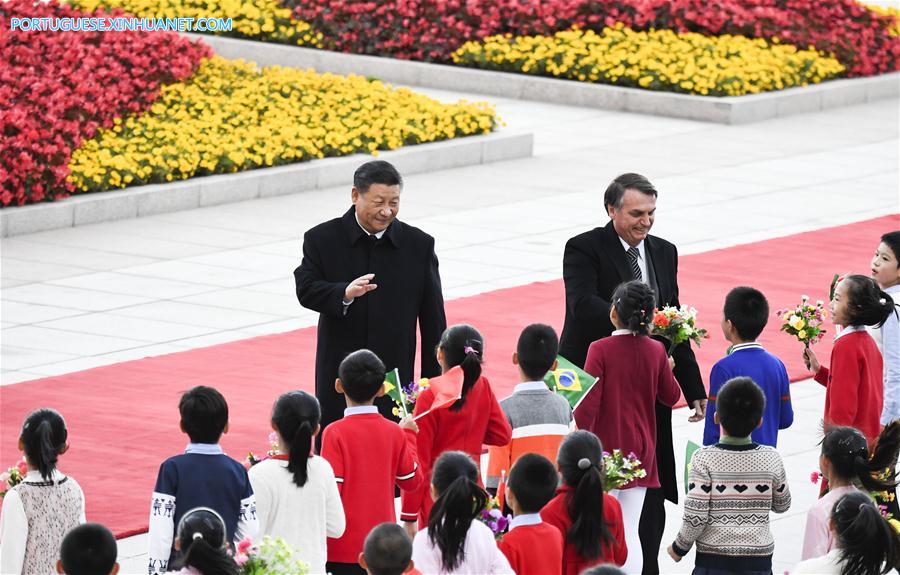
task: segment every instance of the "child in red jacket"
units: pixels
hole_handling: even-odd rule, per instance
[[[417,450],[421,474],[427,478],[431,477],[434,462],[444,451],[463,451],[479,463],[484,444],[501,446],[510,443],[512,432],[511,427],[494,394],[487,379],[480,374],[483,354],[483,337],[474,327],[464,324],[450,326],[443,334],[437,348],[437,358],[444,372],[459,365],[464,374],[461,398],[448,408],[433,411],[418,420]],[[426,480],[417,490],[401,493],[402,505],[401,517],[408,534],[413,537],[417,529],[426,526],[433,501],[430,494],[430,487]],[[426,388],[417,399],[414,411],[416,417],[429,410],[434,400],[432,391]]]
[[[526,453],[515,462],[510,472],[506,488],[506,501],[514,513],[514,517],[499,546],[517,575],[562,575],[562,564],[564,540],[558,528],[542,521],[540,514],[541,509],[554,498],[559,478],[554,464],[545,457],[535,453]]]
[[[332,466],[345,512],[346,528],[341,538],[329,538],[327,571],[335,575],[355,574],[364,575],[365,571],[358,563],[365,539],[372,528],[384,522],[395,522],[394,485],[404,490],[416,489],[424,476],[418,469],[415,446],[415,424],[408,415],[399,425],[383,417],[372,402],[384,392],[385,366],[373,352],[363,349],[350,354],[340,363],[335,389],[345,395],[347,403],[343,418],[329,425],[324,431],[321,454]]]
[[[614,563],[620,566],[624,564],[628,555],[624,532],[621,508],[616,499],[603,492],[602,469],[602,456],[603,448],[598,438],[590,431],[578,430],[569,435],[561,445],[557,462],[563,484],[558,490],[558,495],[545,506],[540,514],[543,521],[558,528],[565,540],[562,567],[563,575],[577,575],[589,567],[603,563]]]
[[[879,288],[873,279],[862,275],[850,275],[837,284],[831,303],[832,319],[835,325],[843,328],[837,337],[832,351],[830,368],[821,365],[811,348],[804,349],[804,357],[817,382],[826,387],[824,423],[826,431],[834,425],[854,427],[864,433],[872,449],[881,430],[880,418],[883,404],[883,359],[872,337],[864,330],[867,325],[882,326],[894,311],[892,298]]]

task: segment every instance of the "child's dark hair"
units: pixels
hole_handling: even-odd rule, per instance
[[[238,567],[228,548],[226,527],[222,518],[216,511],[205,507],[198,507],[187,511],[180,521],[177,528],[177,536],[180,543],[181,556],[178,567],[191,567],[199,571],[203,575],[235,575],[239,572]]]
[[[900,535],[884,518],[872,499],[864,492],[852,492],[843,496],[835,503],[831,515],[831,520],[840,552],[840,560],[841,575],[881,575],[900,567]]]
[[[228,405],[222,394],[214,388],[205,386],[196,386],[183,394],[179,403],[182,427],[193,443],[213,444],[218,442],[228,422]]]
[[[629,330],[644,335],[648,334],[656,304],[654,292],[648,285],[640,281],[633,280],[621,284],[613,291],[612,302],[620,322]]]
[[[900,266],[900,230],[886,233],[881,236],[880,241],[888,246],[889,249],[893,252],[894,256],[898,261],[898,266]]]
[[[60,559],[64,572],[68,575],[109,575],[116,563],[117,557],[117,546],[116,541],[111,531],[103,525],[96,523],[85,523],[70,530],[63,539],[60,548]]]
[[[861,275],[849,275],[842,281],[847,283],[847,305],[849,312],[849,325],[856,326],[869,326],[882,327],[892,313],[896,314],[894,303],[890,295],[880,289],[873,278]]]
[[[401,575],[409,566],[412,556],[412,543],[404,529],[395,523],[382,523],[371,530],[365,540],[363,551],[368,570],[371,575]]]
[[[386,371],[383,363],[377,355],[368,349],[360,349],[348,355],[341,363],[338,370],[338,375],[346,395],[355,402],[360,403],[371,401],[377,394],[384,384]]]
[[[470,525],[485,507],[487,502],[488,495],[478,484],[478,468],[472,459],[466,453],[458,451],[446,451],[436,460],[432,473],[432,483],[439,495],[430,512],[428,522],[428,536],[432,545],[436,545],[441,551],[443,571],[453,571],[464,559],[464,545]]]
[[[769,305],[764,295],[757,289],[745,286],[740,286],[731,290],[726,297],[723,312],[724,317],[731,322],[741,339],[745,341],[753,341],[757,339],[767,324],[769,312]]]
[[[42,408],[33,412],[26,418],[22,428],[20,438],[24,446],[24,452],[29,463],[38,469],[44,481],[49,481],[57,465],[59,455],[66,449],[67,431],[65,422],[61,414],[52,409]]]
[[[614,564],[602,564],[590,568],[582,572],[581,575],[627,575],[624,571]]]
[[[543,324],[531,324],[522,331],[518,339],[517,348],[518,365],[525,376],[534,381],[542,381],[558,356],[558,336],[551,326]]]
[[[526,453],[517,460],[510,471],[507,484],[508,488],[513,494],[523,513],[538,513],[555,495],[559,479],[557,471],[553,463],[543,456],[535,453]]]
[[[828,429],[822,441],[822,455],[830,462],[832,472],[842,479],[849,480],[858,480],[868,492],[892,491],[897,483],[879,479],[879,473],[892,466],[900,450],[900,419],[885,426],[878,438],[874,451],[870,456],[866,438],[857,428],[838,426]]]
[[[603,543],[612,541],[612,535],[603,518],[602,446],[598,437],[589,431],[577,430],[566,437],[560,446],[557,463],[564,483],[575,490],[568,496],[567,510],[574,523],[566,535],[566,541],[574,544],[579,555],[586,558],[596,558],[600,556]]]
[[[319,424],[321,412],[318,400],[307,392],[301,391],[292,391],[284,394],[277,400],[273,408],[272,423],[285,443],[288,450],[289,458],[287,470],[293,474],[293,481],[297,486],[302,487],[306,484],[308,477],[308,464],[312,448],[315,430]]]
[[[716,399],[716,412],[718,416],[719,422],[729,436],[740,438],[750,436],[753,430],[759,426],[765,409],[766,399],[762,390],[750,377],[736,377],[727,381],[720,389]]]
[[[443,332],[438,346],[444,353],[444,359],[448,368],[460,366],[464,374],[464,380],[460,398],[449,409],[458,410],[463,406],[468,392],[474,385],[482,373],[482,361],[484,350],[483,338],[476,328],[467,324],[458,324],[448,328]]]

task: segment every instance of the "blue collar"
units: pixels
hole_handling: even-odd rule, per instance
[[[185,454],[220,455],[224,453],[221,447],[218,443],[214,444],[198,443],[189,443],[185,450]]]

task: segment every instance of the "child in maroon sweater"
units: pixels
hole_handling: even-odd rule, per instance
[[[578,575],[589,567],[604,563],[624,564],[628,555],[623,526],[621,509],[616,499],[603,492],[602,465],[602,445],[595,435],[589,431],[579,430],[569,435],[561,444],[557,463],[563,483],[558,490],[558,495],[547,504],[540,513],[542,520],[558,529],[565,539],[562,566],[562,575]]]
[[[818,383],[826,387],[824,423],[826,430],[835,425],[853,427],[864,433],[872,449],[881,430],[880,418],[883,404],[883,360],[872,337],[865,330],[866,325],[882,326],[894,311],[892,298],[879,288],[873,279],[860,275],[850,275],[838,283],[831,302],[832,320],[835,325],[843,328],[837,337],[832,351],[830,368],[821,365],[811,348],[804,349],[804,358]]]
[[[422,479],[416,460],[416,425],[408,415],[398,425],[382,416],[373,404],[375,398],[384,392],[385,367],[379,358],[370,350],[359,350],[347,356],[340,365],[335,386],[337,391],[344,394],[348,405],[343,418],[327,427],[323,435],[321,454],[332,466],[343,504],[347,526],[342,538],[328,538],[328,557],[327,570],[334,575],[353,574],[365,574],[358,561],[366,537],[372,528],[384,522],[396,522],[394,499],[394,484],[405,490],[417,489]]]
[[[647,477],[637,479],[623,489],[610,492],[621,505],[630,552],[624,571],[641,572],[643,558],[638,534],[646,490],[660,487],[656,457],[657,422],[656,415],[657,402],[668,407],[673,406],[681,395],[663,345],[648,336],[648,328],[651,323],[655,302],[653,290],[638,280],[619,285],[612,296],[610,320],[617,329],[610,336],[591,343],[583,369],[598,379],[574,412],[577,427],[594,433],[608,450],[619,449],[625,454],[634,453],[642,463]]]
[[[520,457],[511,468],[506,488],[506,501],[514,514],[508,533],[503,538],[499,546],[517,575],[562,575],[562,564],[564,540],[558,528],[542,521],[540,514],[541,509],[554,498],[558,482],[558,475],[554,464],[545,457],[534,453],[529,453]]]

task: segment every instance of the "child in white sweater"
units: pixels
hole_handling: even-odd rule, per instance
[[[271,425],[279,436],[280,453],[255,465],[249,470],[249,477],[256,498],[260,535],[284,539],[310,567],[310,574],[325,573],[328,537],[340,537],[345,531],[345,517],[332,466],[323,458],[312,454],[312,442],[319,430],[320,407],[315,397],[303,391],[292,391],[281,396],[274,405]]]

